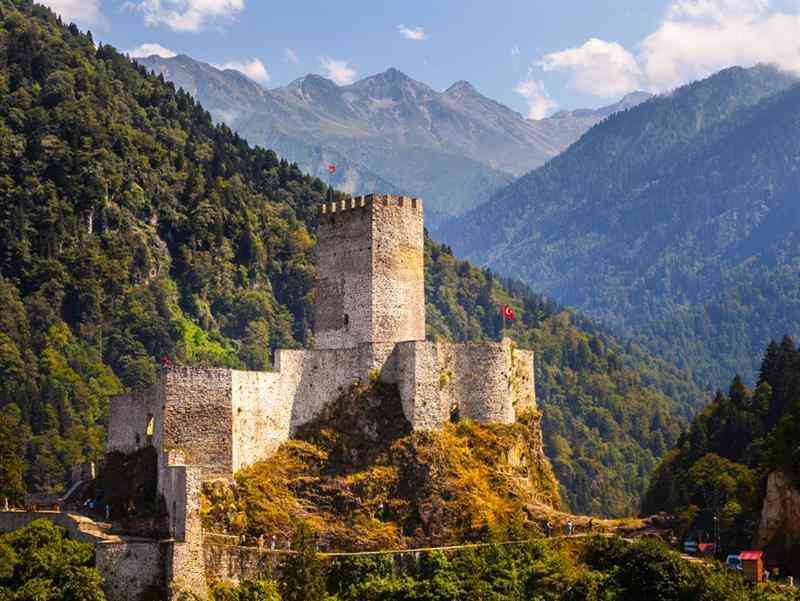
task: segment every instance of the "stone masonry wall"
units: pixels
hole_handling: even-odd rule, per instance
[[[399,344],[396,353],[396,365],[397,382],[405,415],[415,430],[434,430],[440,428],[450,417],[449,407],[446,406],[440,387],[441,360],[437,344],[432,342],[409,342]]]
[[[250,372],[236,371],[232,372],[233,424],[232,461],[233,473],[270,455],[288,438],[295,390],[298,377],[293,371],[291,362],[283,361],[284,365],[280,373],[272,372]]]
[[[97,545],[95,551],[96,566],[104,580],[103,589],[109,601],[140,601],[145,594],[163,596],[166,588],[165,559],[169,550],[169,543],[156,541],[123,541],[119,542],[105,542]]]
[[[393,342],[425,339],[423,256],[423,214],[421,201],[405,197],[370,195],[323,205],[317,232],[317,288],[315,300],[315,347],[319,349],[352,348],[364,342]]]
[[[511,342],[507,339],[500,343],[467,343],[455,345],[440,344],[440,353],[444,352],[455,356],[452,387],[444,387],[452,397],[452,404],[458,403],[460,417],[482,422],[514,423],[516,417],[516,413],[529,406],[534,394],[532,374],[533,366],[533,353],[513,349]],[[529,370],[523,367],[529,362]]]
[[[70,539],[86,543],[94,544],[103,539],[100,534],[85,526],[89,519],[79,515],[65,512],[47,511],[30,512],[26,511],[0,511],[0,534],[14,531],[25,527],[37,520],[47,520],[66,530],[67,534]]]
[[[423,217],[421,200],[404,197],[374,197],[372,208],[372,232],[373,244],[371,293],[372,313],[373,318],[371,342],[425,341],[424,250]]]
[[[352,199],[327,205],[328,210],[320,216],[317,232],[316,266],[317,276],[314,310],[315,349],[352,348],[362,342],[370,340],[372,319],[370,299],[371,278],[372,230],[370,209],[359,199],[358,207]]]
[[[204,555],[206,579],[210,582],[221,581],[232,583],[238,583],[244,580],[254,580],[260,578],[275,578],[278,574],[278,567],[283,554],[279,551],[262,550],[256,547],[245,547],[221,544],[206,540],[204,546]]]
[[[161,454],[159,474],[159,492],[163,497],[169,513],[170,527],[174,542],[170,545],[165,561],[165,577],[169,590],[168,599],[178,599],[183,592],[189,592],[201,598],[205,598],[207,594],[203,553],[203,537],[200,511],[202,484],[205,474],[200,466],[179,465],[182,459],[179,452],[167,452]]]
[[[514,423],[517,413],[535,406],[533,352],[517,350],[508,339],[500,343],[479,342],[458,344],[437,342],[411,342],[398,345],[397,358],[397,381],[406,415],[416,430],[438,429],[453,415],[481,422]]]
[[[159,448],[166,450],[177,449],[182,450],[186,465],[203,466],[204,475],[229,477],[233,469],[232,434],[233,430],[232,417],[232,369],[171,368],[162,371],[162,381],[164,388],[163,439]]]
[[[131,453],[146,445],[148,441],[146,431],[149,416],[157,412],[158,396],[156,386],[129,394],[112,397],[109,407],[109,423],[107,448],[109,452],[116,451],[126,453]]]

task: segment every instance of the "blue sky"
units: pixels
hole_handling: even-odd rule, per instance
[[[133,53],[182,53],[216,65],[237,68],[269,88],[279,86],[309,72],[322,73],[341,84],[394,67],[440,90],[459,80],[468,80],[483,93],[537,119],[561,108],[593,107],[606,104],[637,88],[660,92],[734,64],[748,65],[767,61],[800,74],[800,0],[410,0],[404,2],[293,0],[42,0],[67,19],[92,30],[96,39]]]

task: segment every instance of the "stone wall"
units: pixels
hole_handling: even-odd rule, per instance
[[[271,454],[288,438],[294,394],[293,390],[296,386],[297,376],[294,372],[294,362],[283,359],[281,373],[269,372],[248,372],[236,371],[232,372],[233,423],[232,462],[234,472]]]
[[[364,345],[351,349],[333,349],[306,351],[298,350],[279,350],[276,354],[276,371],[259,373],[235,371],[231,373],[232,397],[232,464],[234,472],[257,461],[269,456],[301,426],[315,418],[325,406],[334,400],[356,380],[367,378],[371,369],[382,369],[388,362],[387,373],[392,373],[393,363],[387,360],[394,345]]]
[[[439,428],[450,418],[450,407],[446,406],[442,392],[440,378],[443,360],[439,353],[439,346],[432,342],[410,342],[399,344],[396,355],[397,365],[395,371],[397,375],[397,384],[401,398],[405,415],[415,430],[434,430]]]
[[[170,528],[174,542],[170,545],[165,562],[165,576],[169,591],[169,599],[176,599],[184,592],[190,592],[202,598],[206,597],[206,586],[203,553],[203,537],[200,511],[202,486],[206,470],[199,466],[180,465],[182,458],[180,452],[172,451],[161,454],[159,473],[159,492],[163,497],[169,514]]]
[[[205,474],[210,477],[217,475],[227,477],[233,472],[232,434],[233,430],[232,369],[171,368],[162,371],[162,384],[164,388],[163,439],[159,448],[166,449],[179,449],[183,452],[185,464],[202,466]]]
[[[245,547],[222,544],[206,540],[204,547],[205,574],[208,582],[219,581],[238,583],[244,580],[251,580],[276,577],[281,558],[285,552],[260,549],[255,547]]]
[[[145,594],[153,595],[149,598],[163,598],[166,588],[165,559],[170,547],[169,542],[149,541],[100,542],[95,549],[96,566],[104,579],[103,589],[109,601],[140,601]]]
[[[535,407],[533,352],[515,349],[512,342],[507,339],[500,343],[481,342],[477,343],[411,342],[398,344],[395,371],[405,414],[416,430],[438,429],[453,416],[484,422],[513,423],[518,412]]]
[[[158,385],[150,388],[129,394],[112,397],[109,406],[109,421],[107,450],[125,453],[132,453],[149,443],[147,429],[149,418],[160,412]]]
[[[357,204],[352,200],[326,205],[323,209],[317,230],[316,268],[317,278],[314,309],[315,348],[320,349],[352,348],[362,342],[370,340],[372,319],[370,298],[372,269],[371,265],[372,243],[371,205],[365,204],[362,197]]]
[[[317,285],[314,314],[315,348],[321,349],[353,348],[365,342],[393,342],[425,339],[423,256],[423,214],[421,200],[404,197],[370,195],[323,205],[317,232]]]
[[[387,196],[374,199],[372,209],[372,231],[373,243],[371,297],[373,322],[370,342],[425,341],[424,252],[423,213],[421,200]]]

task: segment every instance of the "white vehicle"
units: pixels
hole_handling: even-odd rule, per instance
[[[743,570],[743,566],[742,561],[739,555],[728,555],[726,559],[725,564],[726,568],[733,570],[739,570],[739,571]]]

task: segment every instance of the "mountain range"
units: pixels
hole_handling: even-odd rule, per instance
[[[455,251],[499,272],[521,278],[538,290],[605,322],[620,332],[635,337],[709,386],[721,385],[737,372],[751,380],[761,351],[772,338],[800,334],[800,86],[795,77],[764,65],[748,69],[732,68],[614,115],[594,127],[565,152],[497,193],[488,203],[450,222],[438,233]]]
[[[441,93],[393,68],[343,87],[319,75],[307,75],[284,86],[269,91],[236,71],[219,69],[186,56],[166,58],[153,56],[136,60],[185,90],[203,104],[217,121],[225,123],[252,143],[271,148],[312,174],[327,179],[327,164],[336,163],[337,173],[330,182],[339,189],[354,194],[376,191],[402,193],[425,198],[430,224],[434,228],[445,217],[458,214],[481,203],[517,177],[546,162],[578,139],[587,129],[613,113],[631,107],[650,97],[644,93],[633,93],[613,105],[595,110],[563,111],[543,120],[530,120],[515,111],[480,94],[470,83],[460,80]]]

